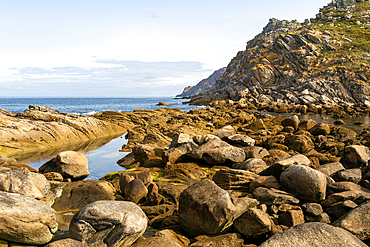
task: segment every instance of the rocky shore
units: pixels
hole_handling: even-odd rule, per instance
[[[208,108],[186,112],[177,109],[137,110],[133,112],[103,112],[90,117],[104,126],[116,126],[116,130],[128,129],[126,137],[128,142],[121,149],[130,153],[117,162],[128,169],[110,173],[99,180],[84,180],[89,174],[87,158],[81,153],[70,151],[62,152],[36,170],[18,163],[13,159],[0,156],[0,246],[180,246],[367,246],[370,242],[370,184],[369,161],[370,132],[367,128],[360,134],[342,127],[306,120],[300,121],[298,116],[284,117],[258,113],[251,109],[229,105],[215,109]],[[23,131],[12,132],[21,147]],[[38,120],[26,120],[38,124]]]

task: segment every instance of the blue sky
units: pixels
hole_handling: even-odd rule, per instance
[[[315,0],[307,1],[295,0],[275,1],[271,0],[249,1],[245,0],[211,1],[206,0],[168,1],[161,0],[153,1],[139,0],[135,1],[115,0],[0,0],[0,55],[0,97],[114,97],[173,96],[180,93],[185,86],[194,85],[202,79],[207,77],[215,70],[227,65],[237,52],[245,49],[246,42],[258,34],[271,18],[302,21],[306,18],[314,18],[320,7],[327,4],[330,0]]]

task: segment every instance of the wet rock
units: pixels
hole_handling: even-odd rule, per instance
[[[235,169],[221,169],[215,173],[212,179],[218,186],[225,190],[236,190],[249,191],[249,183],[260,176],[252,172],[243,170]]]
[[[212,164],[237,163],[245,161],[245,155],[244,151],[240,148],[235,147],[223,141],[219,140],[212,140],[194,149],[186,155],[194,159],[200,159],[205,160],[208,164]]]
[[[235,134],[235,135],[224,137],[226,138],[221,138],[225,141],[230,144],[234,146],[240,147],[253,146],[255,145],[255,140],[252,138],[248,136],[239,134]]]
[[[279,160],[275,162],[266,169],[259,174],[260,175],[265,176],[272,175],[279,180],[280,178],[281,173],[286,169],[291,166],[297,165],[310,166],[311,162],[306,156],[301,154],[297,154],[284,159]]]
[[[234,228],[240,233],[247,237],[256,237],[265,234],[271,230],[272,223],[271,222],[268,214],[263,211],[259,209],[254,208],[250,208],[252,209],[249,209],[243,214],[235,220],[234,224]]]
[[[132,167],[132,165],[133,167],[136,161],[132,152],[128,154],[119,160],[117,162],[118,165],[124,167],[128,169]]]
[[[335,163],[331,163],[325,164],[315,168],[316,170],[321,172],[328,176],[332,176],[333,175],[337,172],[345,169],[341,163],[339,162],[333,162]]]
[[[217,234],[230,227],[235,219],[246,211],[248,208],[256,206],[258,203],[256,200],[248,198],[239,198],[237,199],[231,198],[229,193],[219,187],[212,181],[205,179],[190,186],[181,193],[179,200],[179,205],[178,214],[180,218],[179,224],[182,229],[192,235],[211,234]]]
[[[311,223],[306,223],[295,226],[281,233],[276,234],[260,245],[260,247],[273,247],[284,246],[289,247],[306,246],[319,247],[323,246],[338,247],[365,247],[366,245],[349,232],[341,228],[328,225],[324,223],[313,222]]]
[[[44,175],[36,173],[30,172],[27,170],[23,171],[13,170],[5,168],[0,168],[0,190],[5,192],[16,193],[38,199],[44,198],[50,189],[50,185]]]
[[[275,205],[286,204],[286,203],[291,204],[297,204],[299,203],[299,199],[298,199],[291,194],[288,193],[284,191],[279,190],[272,188],[268,188],[258,187],[260,188],[256,188],[253,192],[253,197],[257,199],[261,204],[271,205]]]
[[[347,230],[358,237],[358,238],[362,240],[366,240],[370,239],[370,202],[366,202],[353,209],[332,224],[335,226],[343,228]]]
[[[192,244],[188,247],[199,247],[218,246],[225,246],[236,247],[240,247],[244,246],[243,244],[244,240],[236,234],[234,233],[229,233],[225,234],[213,237],[203,236],[199,236],[203,238]]]
[[[98,246],[102,244],[113,247],[117,246],[131,246],[144,232],[147,226],[147,220],[145,214],[137,205],[131,202],[119,201],[103,201],[105,200],[91,203],[82,208],[73,218],[70,224],[69,232],[73,238],[86,243],[90,246],[94,245]]]
[[[35,199],[25,196],[17,194],[4,192],[0,192],[0,239],[21,243],[32,245],[41,245],[49,242],[52,238],[53,234],[57,231],[58,227],[57,221],[58,217],[57,213],[50,207],[42,203]]]
[[[353,168],[360,168],[366,166],[368,162],[370,159],[370,153],[369,149],[365,146],[359,145],[352,145],[344,148],[343,154],[341,159],[340,161],[343,165],[344,167],[348,169]]]
[[[220,138],[222,138],[230,136],[237,134],[236,133],[232,126],[228,125],[229,126],[226,126],[220,129],[213,131],[211,134],[216,136]]]
[[[310,201],[314,202],[318,202],[325,199],[326,193],[327,180],[324,174],[309,167],[301,165],[295,165],[288,168],[283,171],[280,177],[280,183],[284,191],[290,192],[296,196],[301,199]]]
[[[62,175],[65,180],[69,178],[74,181],[81,180],[85,178],[90,174],[88,170],[88,160],[86,156],[82,153],[77,152],[73,151],[66,151],[58,154],[57,156],[40,167],[39,170],[42,173],[53,172],[57,172]]]
[[[336,182],[345,181],[356,183],[358,183],[362,178],[362,170],[357,168],[358,169],[348,169],[339,171],[335,173],[332,177]]]
[[[83,207],[92,202],[103,200],[114,200],[116,191],[113,186],[109,183],[105,181],[89,180],[85,181],[72,182],[68,183],[63,189],[63,193],[60,197],[55,199],[55,203],[53,205],[54,209],[59,212],[66,212],[75,210],[79,210]]]

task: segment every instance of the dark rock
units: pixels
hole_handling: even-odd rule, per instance
[[[285,119],[281,122],[281,125],[285,127],[290,126],[294,128],[294,130],[297,130],[300,123],[300,121],[297,115],[293,115],[295,116],[289,117]]]
[[[357,207],[358,205],[352,201],[351,200],[347,200],[328,208],[325,210],[334,220],[338,219],[344,215],[351,210]]]
[[[124,188],[125,194],[124,192],[125,198],[125,199],[134,203],[138,204],[141,200],[147,196],[148,192],[148,191],[141,179],[134,179],[128,183]]]
[[[357,145],[352,145],[344,148],[343,154],[341,159],[340,161],[343,165],[344,167],[348,169],[353,168],[360,168],[366,166],[368,162],[370,159],[370,153],[369,149],[365,146]]]

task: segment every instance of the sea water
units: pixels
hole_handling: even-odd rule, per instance
[[[71,114],[88,115],[104,111],[112,111],[127,112],[136,109],[146,109],[153,110],[164,107],[156,104],[161,101],[171,106],[169,108],[177,108],[186,111],[193,109],[199,109],[204,107],[182,104],[187,100],[181,99],[175,99],[171,97],[162,97],[160,98],[0,98],[0,109],[4,109],[13,112],[22,112],[28,109],[30,105],[46,106],[52,109]],[[128,143],[123,136],[98,144],[90,143],[68,149],[71,149],[85,153],[89,161],[89,168],[90,176],[86,179],[99,179],[108,173],[122,170],[126,170],[115,163],[128,153],[123,152],[119,152],[123,144]],[[22,156],[15,157],[19,163],[26,164],[36,169],[49,160],[57,155],[58,152],[66,150],[62,149],[55,149]],[[86,148],[88,146],[93,148]]]
[[[162,107],[155,105],[161,101],[171,106],[172,107],[187,111],[192,109],[199,108],[199,107],[182,104],[187,100],[181,99],[177,99],[170,97],[155,97],[153,98],[0,98],[0,109],[4,109],[13,112],[22,112],[28,109],[29,105],[34,105],[50,107],[52,109],[71,114],[90,115],[98,112],[107,111],[118,111],[123,112],[132,111],[135,109],[145,109],[152,110]]]

